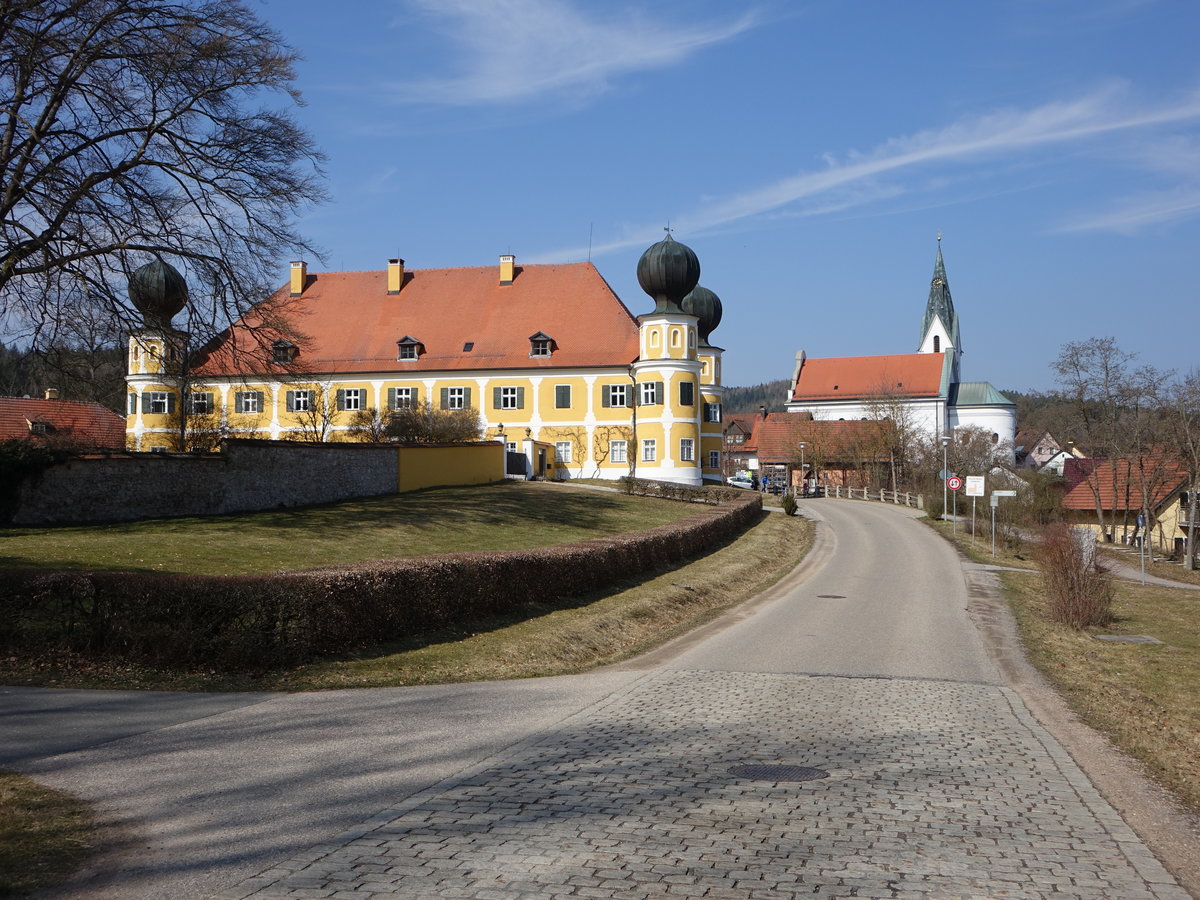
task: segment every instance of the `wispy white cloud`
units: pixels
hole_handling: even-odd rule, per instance
[[[1101,213],[1078,217],[1054,230],[1061,233],[1093,231],[1107,231],[1129,234],[1149,226],[1189,218],[1200,213],[1200,186],[1191,188],[1147,193],[1125,199],[1115,208]]]
[[[867,152],[851,151],[840,157],[826,155],[824,168],[806,171],[727,197],[704,202],[691,211],[672,219],[679,234],[700,234],[736,221],[784,210],[799,214],[855,205],[860,207],[897,194],[897,186],[886,177],[935,163],[965,163],[1008,162],[1044,148],[1078,145],[1124,133],[1140,134],[1156,127],[1200,121],[1200,91],[1171,102],[1152,107],[1130,102],[1122,85],[1113,85],[1071,101],[1050,103],[1029,110],[1007,110],[963,119],[947,126],[892,139]],[[658,239],[661,225],[627,227],[620,236],[591,250],[595,256]],[[1170,155],[1164,148],[1157,162],[1157,168],[1185,170],[1187,147],[1179,144]],[[1188,215],[1191,208],[1186,198],[1181,203],[1157,205],[1163,215]],[[1131,228],[1136,218],[1133,206],[1123,216]],[[1146,203],[1143,212],[1148,223],[1154,206]],[[558,254],[556,258],[579,254],[578,247]]]
[[[459,74],[387,85],[390,95],[397,101],[455,105],[520,102],[552,96],[586,97],[605,91],[614,77],[632,72],[675,65],[701,49],[728,40],[755,26],[760,18],[752,11],[730,21],[695,24],[653,21],[634,11],[624,11],[614,5],[602,4],[602,15],[589,15],[566,0],[409,0],[408,6],[425,17],[455,47]]]

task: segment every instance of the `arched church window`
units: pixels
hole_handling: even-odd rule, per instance
[[[999,439],[999,435],[997,433],[993,433],[992,436],[992,443],[994,444],[998,443]]]
[[[678,348],[680,345],[680,330],[677,328],[671,330],[671,344],[672,348]]]
[[[933,342],[933,352],[940,352],[940,336],[935,335]]]
[[[660,343],[660,337],[658,329],[653,329],[650,334],[650,345],[653,347],[658,347]]]

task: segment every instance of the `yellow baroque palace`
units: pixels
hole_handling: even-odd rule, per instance
[[[638,264],[638,281],[655,302],[654,311],[634,317],[591,263],[518,265],[512,256],[500,256],[499,266],[407,270],[402,259],[391,259],[383,271],[311,273],[304,262],[292,262],[290,283],[200,351],[188,350],[187,336],[169,325],[183,300],[141,304],[147,324],[129,339],[127,442],[130,450],[188,449],[189,435],[213,445],[217,436],[334,441],[379,439],[378,423],[392,410],[429,403],[435,409],[474,409],[479,415],[486,439],[553,448],[552,477],[617,478],[636,470],[636,476],[692,484],[721,480],[721,350],[707,339],[720,320],[722,305],[714,293],[698,286],[699,264],[692,250],[669,237],[646,250]],[[149,265],[151,290],[187,293],[177,272],[159,260]]]

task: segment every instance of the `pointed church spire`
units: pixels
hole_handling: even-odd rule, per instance
[[[921,344],[923,344],[935,319],[939,319],[951,343],[955,348],[959,348],[959,328],[946,273],[941,248],[941,235],[939,231],[936,261],[921,329]]]

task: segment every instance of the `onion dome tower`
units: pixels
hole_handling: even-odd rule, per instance
[[[687,246],[674,240],[668,233],[664,240],[652,245],[642,254],[637,266],[637,278],[642,289],[656,301],[654,313],[678,313],[682,311],[680,305],[684,298],[698,284],[700,273],[700,263],[695,253]]]
[[[152,328],[169,329],[171,320],[184,306],[188,298],[188,289],[184,279],[177,269],[156,256],[155,260],[134,270],[129,282],[129,294],[131,302],[142,314],[146,326]]]
[[[698,285],[682,300],[681,307],[684,312],[697,316],[698,320],[697,326],[699,334],[701,347],[707,347],[711,346],[708,339],[711,334],[721,322],[723,309],[720,298],[712,291],[702,286]]]
[[[127,440],[132,450],[144,450],[154,446],[171,446],[171,438],[179,429],[172,417],[182,409],[180,380],[186,351],[187,334],[171,327],[171,319],[184,308],[188,298],[186,281],[177,269],[156,256],[154,260],[136,269],[130,277],[128,288],[130,301],[141,314],[145,326],[130,332],[126,379],[128,390]]]

